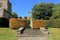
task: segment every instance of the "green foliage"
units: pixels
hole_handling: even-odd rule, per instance
[[[18,17],[17,13],[16,12],[12,12],[12,14],[14,17]]]
[[[54,28],[52,27],[59,28],[60,28],[60,19],[53,19],[55,20],[51,20],[47,21],[47,27],[51,27]]]
[[[32,9],[32,15],[34,19],[41,19],[41,18],[45,19],[49,19],[51,17],[52,13],[52,9],[54,6],[54,4],[50,3],[49,4],[45,3],[42,3],[34,5],[34,7]]]
[[[59,19],[60,17],[60,2],[58,5],[57,3],[53,9],[53,11],[51,19]]]
[[[30,24],[30,20],[25,20],[27,21],[26,24],[26,28],[27,28],[31,27],[29,26]]]
[[[57,4],[53,7],[52,11],[53,9],[52,15],[50,19],[47,24],[47,27],[53,27],[57,28],[55,27],[60,28],[60,3],[58,4]]]

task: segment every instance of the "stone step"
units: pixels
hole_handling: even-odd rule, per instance
[[[19,37],[19,40],[48,40],[48,38],[46,37]]]
[[[29,29],[25,29],[23,33],[24,34],[20,34],[20,31],[17,31],[17,36],[22,37],[41,37],[45,36],[43,32],[39,29],[35,29],[27,28]]]

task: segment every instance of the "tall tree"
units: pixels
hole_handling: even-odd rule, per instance
[[[34,5],[34,7],[32,9],[32,15],[34,19],[42,19],[40,18],[44,19],[48,19],[52,16],[51,12],[52,14],[52,9],[54,6],[54,4],[52,3],[46,4],[48,3],[42,3]]]
[[[58,5],[57,3],[53,9],[53,11],[51,19],[55,19],[60,18],[60,3],[58,3]]]

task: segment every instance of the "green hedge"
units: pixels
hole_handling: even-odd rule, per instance
[[[60,28],[60,19],[56,19],[52,20],[49,20],[47,21],[47,25],[45,26],[49,27]]]
[[[30,20],[26,20],[26,28],[27,28],[31,27],[29,26],[30,24]]]

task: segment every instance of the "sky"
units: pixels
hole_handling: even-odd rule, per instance
[[[60,2],[60,0],[8,0],[11,2],[12,6],[12,12],[16,12],[19,17],[22,16],[20,17],[30,16],[29,12],[31,11],[34,5],[42,2],[47,3],[52,3],[56,4]]]

